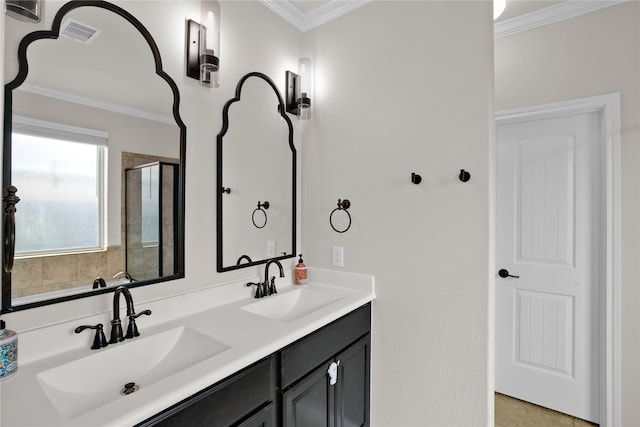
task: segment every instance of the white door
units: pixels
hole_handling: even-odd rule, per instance
[[[496,391],[593,422],[599,422],[600,402],[600,305],[603,264],[601,244],[603,209],[601,184],[601,129],[599,113],[583,113],[497,125],[496,225]],[[516,277],[500,277],[499,270],[509,274]]]

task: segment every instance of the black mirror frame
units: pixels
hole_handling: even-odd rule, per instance
[[[130,288],[169,281],[185,277],[184,249],[185,223],[185,172],[186,150],[186,126],[179,115],[180,94],[177,86],[173,79],[163,70],[160,52],[154,39],[144,25],[130,13],[120,7],[106,1],[98,0],[72,0],[61,7],[56,14],[52,24],[52,29],[32,32],[23,37],[19,45],[18,52],[19,71],[15,79],[5,85],[3,160],[3,188],[5,189],[11,185],[11,158],[12,110],[13,90],[20,86],[28,76],[27,48],[32,42],[43,39],[58,39],[61,23],[65,15],[76,8],[85,7],[98,7],[112,12],[122,17],[137,29],[148,44],[154,57],[156,74],[162,78],[169,86],[173,94],[173,116],[180,131],[180,143],[178,189],[178,205],[176,222],[177,230],[177,257],[175,261],[175,274],[158,278],[138,281],[125,285]],[[48,299],[16,306],[11,305],[11,274],[2,269],[2,307],[0,313],[8,313],[87,297],[114,291],[115,287],[98,289],[67,296]],[[8,250],[3,243],[2,251],[3,255]],[[3,208],[3,222],[8,214]]]
[[[270,259],[276,259],[280,260],[295,257],[297,252],[296,248],[297,212],[297,169],[296,165],[297,159],[297,154],[293,138],[293,126],[291,121],[286,112],[285,105],[282,97],[275,84],[269,76],[259,72],[250,72],[242,77],[236,86],[235,97],[226,102],[223,109],[223,122],[221,130],[217,136],[217,149],[216,154],[217,158],[216,205],[217,219],[216,217],[217,241],[217,271],[220,272],[230,271],[266,263]],[[288,142],[292,155],[292,247],[292,254],[243,263],[239,265],[224,266],[223,261],[223,211],[222,206],[225,189],[223,185],[223,137],[227,133],[229,126],[229,117],[228,115],[230,106],[241,99],[241,94],[244,83],[251,77],[256,77],[261,79],[271,86],[275,93],[278,99],[278,110],[282,118],[286,121],[289,131]]]

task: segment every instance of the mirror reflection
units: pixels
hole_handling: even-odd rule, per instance
[[[295,256],[295,152],[292,125],[286,113],[282,113],[282,99],[271,79],[260,73],[251,73],[241,78],[236,91],[236,97],[227,103],[224,110],[228,118],[228,127],[218,135],[218,234],[218,271],[224,271],[264,262],[272,257],[284,258]]]
[[[25,39],[28,74],[22,83],[20,74],[6,86],[5,127],[11,129],[10,135],[5,131],[5,146],[11,146],[11,157],[4,159],[4,186],[16,185],[20,201],[16,207],[16,245],[13,271],[3,276],[3,311],[78,297],[92,291],[98,277],[109,287],[128,282],[135,286],[183,276],[182,218],[184,126],[173,107],[177,87],[165,73],[156,74],[157,49],[149,33],[138,23],[140,30],[132,25],[135,19],[116,6],[107,3],[97,7],[69,2],[59,11],[53,23],[60,22],[60,36],[56,38]],[[16,41],[26,34],[27,23],[6,19],[6,39]],[[79,40],[73,33],[74,26],[96,31],[90,40]],[[6,69],[16,69],[15,50],[5,48]],[[11,296],[10,304],[4,298],[9,292]],[[5,73],[11,79],[16,71]]]
[[[175,244],[177,237],[173,225],[176,217],[178,177],[178,167],[177,162],[172,163],[157,161],[126,169],[126,199],[125,203],[126,211],[126,270],[130,280],[136,280],[159,277],[176,273],[175,264],[177,245]]]

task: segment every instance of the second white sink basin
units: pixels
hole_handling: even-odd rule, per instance
[[[39,373],[37,377],[43,389],[60,414],[68,420],[83,414],[117,399],[128,398],[121,393],[126,383],[134,382],[141,390],[148,386],[183,370],[228,349],[228,346],[191,328],[181,326],[164,332],[111,345],[88,356]]]
[[[318,290],[311,287],[304,287],[285,291],[281,293],[270,296],[245,306],[242,309],[260,316],[285,322],[289,322],[311,313],[337,301],[343,297],[323,290]]]

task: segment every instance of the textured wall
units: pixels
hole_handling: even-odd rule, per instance
[[[303,251],[308,264],[331,268],[331,246],[344,246],[344,270],[375,274],[377,299],[373,307],[372,414],[373,426],[485,425],[492,415],[486,396],[492,384],[488,346],[492,281],[489,277],[490,253],[490,147],[492,122],[493,66],[491,10],[489,2],[429,2],[375,2],[305,34],[305,55],[315,59],[315,114],[303,137]],[[328,217],[340,197],[350,199],[353,224],[348,232],[339,235],[329,228]],[[471,172],[471,180],[463,184],[457,179],[461,167]],[[421,174],[421,185],[410,183],[411,171]]]

